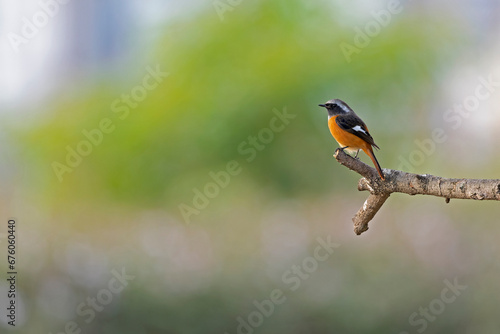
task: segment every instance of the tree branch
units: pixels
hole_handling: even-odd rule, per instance
[[[368,224],[379,210],[390,195],[395,192],[413,195],[430,195],[445,198],[447,203],[451,199],[500,200],[500,179],[457,179],[445,178],[426,174],[422,175],[403,172],[398,170],[384,169],[385,181],[380,178],[375,168],[369,166],[358,159],[355,159],[340,149],[337,149],[334,156],[339,163],[363,176],[358,183],[358,191],[369,191],[370,195],[362,207],[353,218],[354,228],[355,233],[358,235],[368,230]]]

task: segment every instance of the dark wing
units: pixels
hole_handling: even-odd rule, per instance
[[[367,128],[365,124],[357,115],[350,113],[351,114],[337,116],[335,120],[338,126],[342,129],[357,136],[367,142],[371,145],[379,149],[379,148],[375,143]]]

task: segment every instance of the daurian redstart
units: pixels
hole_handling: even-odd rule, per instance
[[[373,152],[372,146],[379,149],[369,132],[366,125],[346,103],[339,99],[332,99],[323,104],[318,105],[327,109],[328,113],[328,125],[331,133],[342,149],[352,152],[356,152],[356,158],[361,148],[371,159],[383,181],[385,178],[381,168]]]

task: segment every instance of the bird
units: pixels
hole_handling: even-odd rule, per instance
[[[383,172],[373,152],[373,147],[379,149],[374,140],[370,134],[366,125],[358,115],[343,101],[339,99],[332,99],[323,104],[318,105],[327,109],[328,115],[328,126],[331,133],[340,146],[340,150],[346,150],[349,152],[356,152],[356,159],[360,149],[364,151],[371,159],[381,179],[385,180]]]

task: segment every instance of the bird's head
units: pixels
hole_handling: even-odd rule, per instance
[[[351,112],[352,110],[345,102],[339,99],[333,99],[328,101],[324,104],[319,104],[320,107],[323,107],[327,109],[329,115],[332,116],[336,115],[345,114]]]

